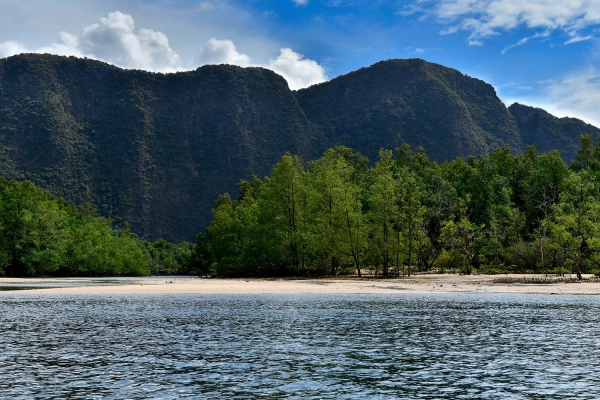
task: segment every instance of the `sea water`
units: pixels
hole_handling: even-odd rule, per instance
[[[0,294],[0,398],[51,398],[178,399],[182,398],[231,399],[289,398],[356,399],[465,399],[600,399],[600,296],[497,294],[454,294],[322,295],[105,295],[101,296],[25,295]]]

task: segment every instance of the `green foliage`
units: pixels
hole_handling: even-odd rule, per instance
[[[196,252],[201,255],[201,249],[188,242],[183,242],[176,244],[168,242],[163,239],[159,239],[153,242],[143,241],[144,246],[143,250],[148,253],[151,259],[151,273],[154,275],[185,275],[189,274],[198,275],[205,275],[205,269],[202,256],[196,256]],[[200,238],[199,243],[203,243]]]
[[[37,188],[29,181],[19,182],[0,178],[0,273],[9,276],[80,276],[149,275],[156,263],[151,261],[156,257],[148,252],[147,245],[131,232],[127,223],[121,230],[113,230],[111,221],[97,215],[88,204],[79,208],[54,197],[44,190]],[[173,245],[167,244],[171,246],[187,247],[187,257],[191,258],[192,244]],[[164,262],[160,265],[164,268]]]
[[[453,249],[447,250],[444,248],[436,259],[434,263],[435,271],[439,273],[458,273],[461,269],[463,265],[464,261],[464,257],[457,251]]]
[[[386,276],[410,274],[416,271],[458,272],[468,274],[474,271],[486,273],[569,271],[596,272],[600,267],[600,153],[592,144],[589,135],[583,135],[577,163],[569,169],[556,151],[541,154],[532,146],[522,155],[514,156],[505,148],[498,149],[488,157],[458,159],[442,164],[430,162],[421,148],[415,152],[405,145],[393,151],[381,149],[375,166],[369,167],[363,156],[344,147],[327,150],[322,157],[304,166],[298,157],[286,153],[273,168],[272,174],[263,181],[255,177],[250,182],[240,181],[240,198],[234,201],[226,194],[217,200],[212,223],[206,235],[199,235],[196,250],[205,272],[221,275],[334,275],[355,271],[360,275],[364,269]]]
[[[214,200],[221,192],[234,193],[236,181],[253,173],[262,177],[286,150],[308,160],[316,159],[330,146],[349,146],[336,150],[356,171],[353,178],[361,190],[358,194],[365,210],[369,208],[368,190],[370,177],[365,168],[366,158],[348,150],[353,148],[375,161],[381,148],[398,149],[397,165],[407,167],[420,179],[421,200],[427,208],[423,231],[429,241],[416,246],[419,268],[429,268],[440,250],[440,219],[449,217],[440,211],[438,195],[449,201],[453,195],[422,149],[414,152],[401,144],[407,143],[416,149],[421,145],[434,160],[443,161],[476,154],[487,154],[504,146],[515,154],[536,143],[539,150],[561,149],[567,162],[576,157],[579,135],[586,130],[595,137],[600,131],[578,120],[553,117],[542,110],[516,104],[507,109],[490,85],[443,66],[419,60],[389,60],[293,93],[283,78],[266,69],[216,65],[204,66],[196,70],[171,74],[161,74],[135,70],[125,70],[94,60],[38,54],[22,54],[0,60],[0,175],[10,179],[27,180],[76,205],[90,203],[105,217],[120,225],[129,220],[133,231],[145,239],[192,240],[199,228],[209,224]],[[460,196],[471,192],[476,223],[487,223],[490,217],[483,212],[496,187],[509,184],[511,200],[519,209],[527,198],[523,177],[528,175],[531,159],[511,157],[505,150],[492,162],[500,168],[496,181],[488,181],[485,166],[478,159],[461,173],[479,178],[470,182],[473,187],[455,186]],[[286,238],[293,265],[302,264],[302,237],[281,232]],[[532,203],[526,217],[527,230],[538,223],[539,213]],[[275,270],[288,261],[267,255]],[[483,183],[482,193],[473,190]]]

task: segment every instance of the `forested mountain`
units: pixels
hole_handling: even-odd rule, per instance
[[[414,147],[423,146],[431,157],[438,160],[450,160],[460,156],[484,154],[500,146],[507,146],[517,152],[523,151],[524,145],[517,125],[507,109],[497,96],[492,86],[480,80],[469,77],[455,70],[418,59],[384,61],[321,84],[297,92],[296,97],[307,116],[319,131],[323,132],[329,141],[329,145],[345,145],[357,150],[374,160],[380,148],[394,148],[406,143]]]
[[[541,109],[515,103],[508,108],[515,119],[519,128],[523,142],[530,144],[536,144],[537,149],[542,152],[546,152],[557,148],[567,163],[574,160],[580,144],[575,139],[584,132],[588,132],[594,136],[600,135],[600,129],[575,118],[558,118]]]
[[[76,203],[89,202],[97,207],[102,215],[131,223],[133,231],[147,238],[165,237],[172,240],[191,239],[210,221],[210,210],[217,195],[225,191],[237,191],[237,181],[252,174],[266,175],[272,163],[286,151],[308,156],[312,147],[309,124],[283,78],[266,69],[225,66],[205,66],[195,71],[168,75],[120,69],[98,61],[43,55],[23,55],[0,60],[0,177],[27,179],[59,196]]]
[[[98,61],[59,56],[27,54],[0,59],[0,175],[10,179],[27,179],[57,195],[77,204],[89,202],[104,216],[113,218],[117,224],[129,220],[133,231],[148,239],[161,237],[174,241],[191,238],[209,224],[214,199],[222,192],[237,193],[237,181],[253,174],[264,176],[284,152],[288,151],[307,160],[317,158],[326,148],[341,144],[351,147],[374,160],[381,147],[392,149],[406,143],[415,148],[422,145],[432,159],[450,160],[458,156],[485,154],[501,146],[507,146],[515,153],[521,153],[527,145],[540,142],[540,150],[559,149],[567,161],[571,161],[584,129],[596,134],[597,129],[577,120],[555,118],[538,109],[517,105],[506,108],[490,85],[449,68],[419,60],[388,60],[298,92],[290,91],[284,79],[271,71],[259,68],[243,68],[225,65],[201,67],[194,71],[166,74],[121,69]]]

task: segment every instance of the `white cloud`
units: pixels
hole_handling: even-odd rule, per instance
[[[426,10],[425,9],[420,3],[422,2],[420,0],[418,3],[414,4],[403,5],[403,9],[398,11],[394,14],[404,16],[409,16],[414,15],[418,13],[422,13]]]
[[[511,49],[521,45],[525,44],[531,40],[533,39],[540,38],[545,38],[550,36],[550,31],[546,31],[541,33],[537,33],[533,36],[525,37],[521,39],[515,43],[504,48],[501,52],[501,54],[504,54]]]
[[[59,38],[58,42],[53,43],[49,46],[45,46],[34,51],[40,53],[48,53],[67,56],[72,55],[81,57],[85,55],[79,48],[79,39],[78,37],[67,32],[62,32],[59,34]]]
[[[161,32],[143,28],[136,34],[134,27],[134,21],[131,16],[117,11],[111,13],[100,19],[99,23],[93,24],[83,29],[80,39],[79,47],[85,54],[91,54],[94,58],[98,58],[126,68],[135,68],[166,72],[180,70],[181,60],[180,56],[171,49],[167,36]]]
[[[576,36],[572,38],[564,43],[566,45],[583,41],[585,41],[593,39],[594,37],[590,35],[588,35],[583,37],[579,36]]]
[[[297,5],[303,6],[307,5],[309,1],[307,0],[293,0],[291,1]]]
[[[204,0],[206,1],[201,1],[196,9],[196,10],[201,12],[214,11],[218,9],[224,9],[228,8],[228,0]]]
[[[211,38],[200,52],[199,58],[198,60],[200,64],[230,64],[244,67],[252,65],[252,61],[250,57],[237,51],[236,47],[232,41],[228,40],[220,40],[213,38]]]
[[[587,27],[600,24],[600,0],[489,0],[443,0],[436,10],[439,19],[456,24],[442,32],[448,34],[462,30],[470,32],[469,41],[480,41],[484,38],[496,35],[501,31],[511,30],[523,26],[533,29],[543,29],[547,31],[559,30],[574,38],[572,43],[577,40],[578,32]]]
[[[594,67],[588,67],[588,68],[569,74],[559,81],[551,84],[547,87],[547,101],[549,101],[551,110],[558,116],[568,116],[580,118],[587,122],[600,127],[600,71]]]
[[[295,52],[289,48],[282,48],[278,57],[269,61],[268,67],[281,75],[287,80],[290,89],[295,90],[326,81],[327,79],[324,68],[315,61],[308,59],[304,59],[302,55]]]
[[[66,55],[83,56],[108,62],[124,68],[132,68],[163,72],[170,72],[181,70],[181,58],[170,46],[167,36],[161,32],[143,28],[136,33],[133,18],[129,15],[117,11],[108,14],[106,17],[100,18],[99,22],[85,27],[79,37],[67,32],[60,32],[58,41],[48,46],[32,50],[26,49],[23,45],[13,42],[5,42],[0,44],[0,56],[4,56],[27,52]]]
[[[26,52],[27,50],[24,46],[17,42],[13,41],[9,41],[1,43],[0,44],[0,58],[2,58],[7,57]]]
[[[284,48],[280,49],[280,55],[275,59],[269,60],[268,64],[255,63],[248,55],[238,52],[236,47],[232,41],[228,40],[219,40],[212,37],[200,52],[198,59],[200,64],[230,64],[244,67],[251,66],[261,67],[270,69],[284,77],[288,83],[290,89],[295,90],[307,87],[311,85],[323,82],[327,80],[324,68],[315,61],[308,59],[304,59],[303,55],[295,52],[289,48]]]

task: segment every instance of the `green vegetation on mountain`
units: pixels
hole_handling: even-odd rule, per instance
[[[298,92],[290,91],[284,79],[273,72],[262,68],[243,68],[226,65],[203,66],[194,71],[166,74],[121,69],[98,61],[49,55],[26,54],[0,59],[0,175],[9,179],[28,180],[51,193],[77,205],[89,203],[118,226],[129,220],[133,232],[146,239],[189,240],[210,221],[210,209],[219,193],[236,191],[235,182],[252,174],[263,177],[283,153],[290,152],[305,160],[316,159],[326,148],[343,145],[353,148],[372,159],[376,159],[380,148],[395,148],[407,143],[414,148],[422,146],[433,159],[441,161],[477,154],[487,154],[506,145],[514,154],[521,154],[527,146],[536,143],[544,151],[554,148],[564,151],[567,162],[572,159],[583,130],[594,133],[598,130],[577,120],[558,119],[530,107],[514,105],[507,110],[490,85],[449,68],[419,60],[388,60]]]
[[[575,159],[577,151],[579,147],[579,141],[573,140],[585,132],[595,136],[600,135],[600,129],[575,118],[558,118],[550,114],[543,109],[531,107],[517,103],[513,103],[508,109],[516,121],[523,139],[524,143],[533,144],[535,143],[539,151],[546,152],[556,149],[560,150],[561,154],[566,161],[570,162]]]
[[[102,215],[119,222],[130,221],[133,231],[146,238],[163,237],[172,241],[193,238],[199,228],[207,224],[213,199],[221,192],[235,188],[235,182],[251,173],[266,174],[269,167],[285,150],[304,155],[312,142],[307,121],[283,78],[266,69],[225,66],[205,66],[195,71],[168,75],[120,69],[98,61],[43,55],[22,55],[0,60],[0,175],[13,179],[28,179],[53,193],[77,204],[88,202],[96,206]]]
[[[470,155],[485,154],[501,146],[507,146],[514,151],[522,151],[524,147],[517,125],[504,105],[498,98],[492,86],[482,81],[464,75],[458,71],[418,59],[384,61],[298,92],[296,96],[302,108],[311,122],[326,136],[329,145],[344,145],[359,150],[371,159],[375,159],[380,148],[394,148],[406,143],[414,147],[423,146],[435,160],[450,160],[458,156],[466,157]]]
[[[239,183],[240,195],[236,201],[224,194],[216,201],[212,223],[199,238],[196,249],[199,264],[204,271],[228,276],[303,275],[328,275],[370,269],[385,276],[410,274],[415,271],[506,273],[510,272],[551,273],[600,273],[600,144],[594,144],[591,135],[584,134],[574,164],[569,168],[556,150],[541,154],[532,145],[521,155],[512,155],[507,147],[496,149],[487,157],[458,158],[441,164],[429,160],[421,147],[416,153],[406,144],[393,151],[380,150],[378,161],[371,167],[365,158],[345,147],[330,149],[320,158],[305,165],[298,157],[287,154],[273,167],[271,175],[262,180],[255,177]]]

